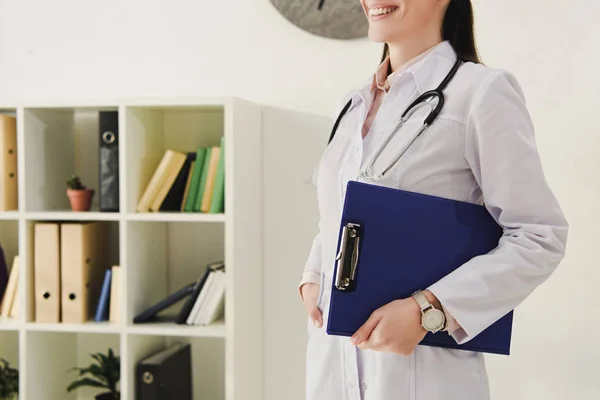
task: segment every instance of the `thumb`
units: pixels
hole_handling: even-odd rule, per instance
[[[313,307],[310,312],[309,315],[315,325],[319,328],[322,326],[322,315],[320,309],[317,307]]]
[[[355,333],[351,338],[351,342],[355,345],[359,345],[360,344],[367,339],[375,327],[376,327],[383,317],[381,313],[372,313],[368,319]]]

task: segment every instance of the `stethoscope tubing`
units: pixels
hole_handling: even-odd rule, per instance
[[[427,128],[431,126],[436,119],[440,114],[445,104],[445,98],[443,91],[448,84],[453,79],[461,64],[465,61],[459,56],[454,65],[447,75],[437,88],[426,92],[421,95],[410,104],[403,113],[399,121],[369,162],[365,170],[361,170],[359,175],[363,180],[370,181],[382,180],[389,172],[400,160]],[[414,113],[418,109],[423,106],[430,106],[431,110],[425,119],[423,124],[411,141],[392,163],[379,174],[373,174],[371,170],[374,164],[391,140]],[[342,118],[351,106],[352,100],[351,98],[340,113],[334,124],[329,140],[331,142],[336,132]],[[431,104],[434,99],[438,99],[435,107]]]

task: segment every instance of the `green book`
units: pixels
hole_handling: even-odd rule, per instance
[[[213,193],[211,201],[210,213],[220,213],[224,212],[224,196],[225,170],[224,166],[225,160],[225,139],[223,136],[221,139],[221,145],[220,156],[215,179]]]
[[[198,147],[196,155],[196,158],[188,191],[188,195],[184,209],[185,212],[193,212],[194,205],[196,200],[196,198],[204,164],[204,160],[206,156],[208,149],[203,147]]]
[[[211,157],[212,151],[212,147],[208,147],[206,150],[206,155],[204,158],[204,164],[202,168],[202,171],[199,184],[197,190],[195,201],[193,204],[193,212],[200,212],[204,193],[204,188],[206,183]]]

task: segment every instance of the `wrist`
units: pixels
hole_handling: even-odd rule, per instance
[[[436,332],[445,330],[447,326],[445,315],[440,302],[435,295],[427,290],[423,290],[412,294],[419,311],[422,315],[421,320],[421,324],[425,330],[435,333]]]

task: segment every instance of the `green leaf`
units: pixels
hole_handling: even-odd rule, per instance
[[[104,380],[106,379],[104,372],[101,367],[95,364],[93,364],[89,366],[90,367],[80,369],[80,375],[89,374],[93,375],[97,378]]]
[[[69,392],[80,387],[88,386],[90,387],[107,388],[106,384],[104,383],[91,378],[82,378],[71,383],[67,388],[67,392]]]

